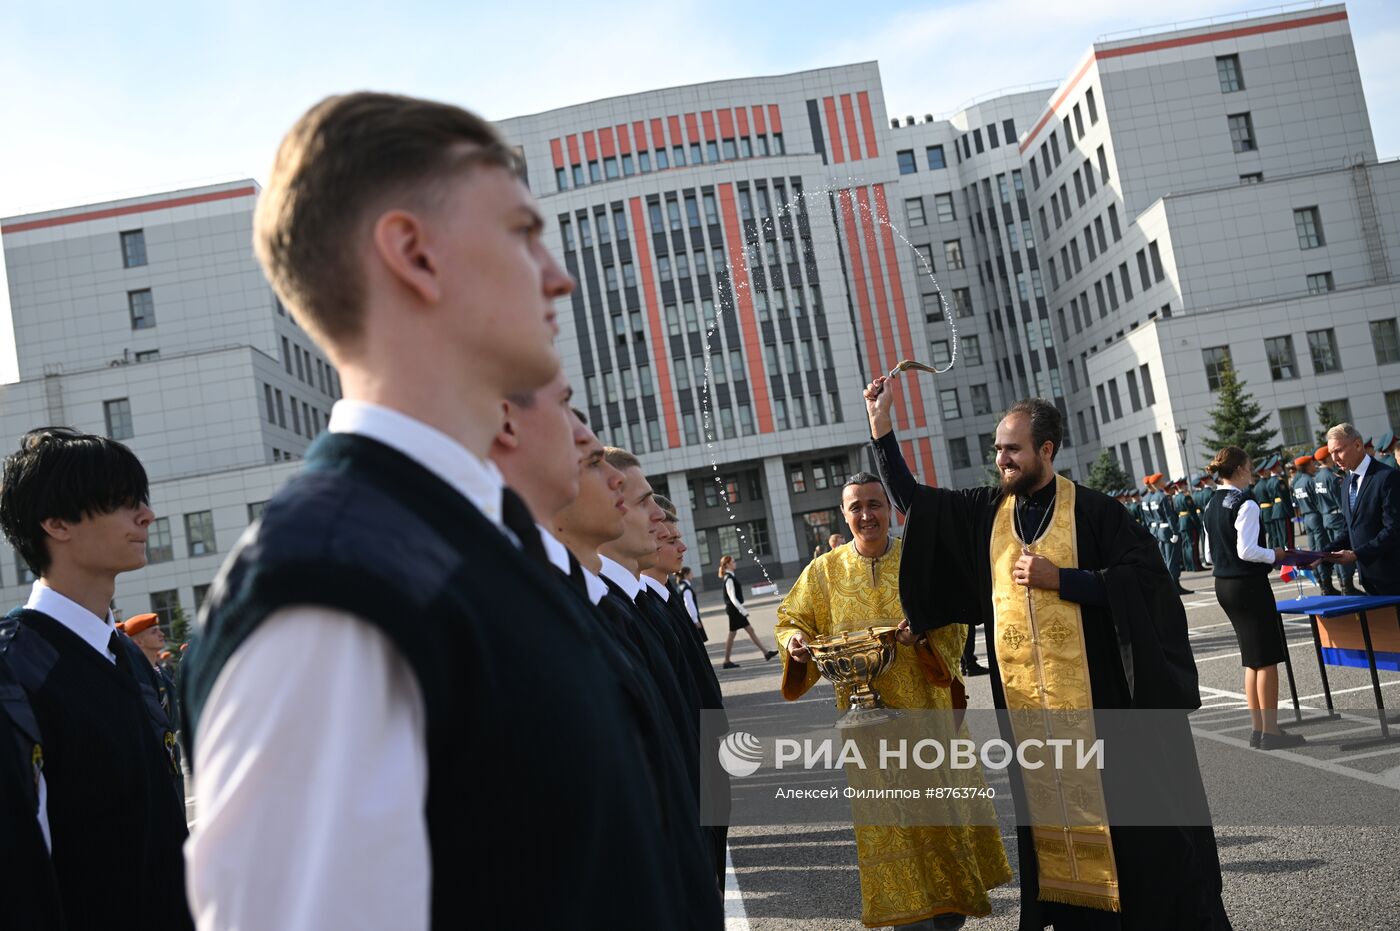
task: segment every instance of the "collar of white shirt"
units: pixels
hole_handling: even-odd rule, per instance
[[[110,640],[115,628],[112,613],[108,612],[105,619],[99,618],[81,605],[45,585],[42,580],[35,580],[25,608],[45,614],[62,624],[110,661],[115,662],[115,655],[110,649]]]
[[[647,575],[643,574],[640,578],[640,582],[645,586],[649,588],[665,601],[669,602],[670,592],[668,588],[662,583]]]
[[[332,433],[352,433],[380,442],[411,458],[447,483],[465,497],[493,523],[502,527],[502,503],[504,480],[494,463],[481,460],[451,437],[413,417],[384,406],[358,400],[341,399],[333,406],[328,428]]]
[[[1357,476],[1358,486],[1363,482],[1371,461],[1370,455],[1365,455],[1357,468],[1351,473]]]
[[[600,554],[601,566],[601,575],[618,585],[631,601],[635,601],[638,594],[641,590],[642,585],[639,580],[618,563]]]

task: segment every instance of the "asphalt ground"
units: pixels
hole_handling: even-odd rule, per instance
[[[1400,715],[1392,712],[1396,742],[1351,749],[1342,746],[1380,735],[1369,669],[1326,667],[1338,718],[1328,718],[1311,630],[1306,618],[1284,619],[1304,723],[1296,726],[1285,672],[1280,668],[1280,723],[1309,738],[1305,747],[1269,752],[1250,749],[1238,645],[1229,622],[1216,601],[1209,573],[1186,573],[1181,582],[1195,593],[1183,597],[1201,685],[1203,708],[1192,716],[1192,729],[1215,824],[1222,866],[1225,903],[1235,929],[1372,929],[1400,927]],[[854,835],[848,822],[799,825],[735,826],[729,833],[731,872],[727,897],[730,930],[861,929],[859,880]],[[709,648],[732,715],[741,716],[778,700],[779,659],[765,663],[747,637],[735,641],[736,669],[720,669],[728,621],[714,594],[701,598]],[[1019,893],[1016,879],[991,892],[992,916],[968,921],[967,928],[990,931],[1018,928]],[[764,596],[748,600],[752,621],[766,648],[773,648],[778,597]],[[1018,869],[1006,781],[988,772],[988,785],[1001,788],[996,802],[1013,871]],[[980,676],[967,681],[970,708],[991,708],[989,679]],[[1381,670],[1379,678],[1385,702],[1400,707],[1400,674]],[[1298,586],[1274,581],[1277,600],[1298,597]],[[810,693],[816,700],[832,702],[831,686],[823,681]],[[1372,624],[1400,624],[1390,608]],[[985,643],[979,633],[977,650],[985,664]],[[1316,587],[1304,585],[1303,594],[1317,594]]]

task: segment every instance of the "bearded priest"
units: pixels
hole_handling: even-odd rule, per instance
[[[951,490],[918,485],[903,459],[889,417],[895,385],[878,376],[865,391],[874,454],[896,507],[906,513],[904,556],[899,587],[903,610],[916,634],[959,623],[986,623],[994,705],[1014,712],[1074,712],[1105,709],[1155,709],[1145,746],[1149,755],[1186,764],[1190,785],[1146,786],[1116,776],[1111,764],[1101,773],[1081,771],[1082,785],[1049,768],[1010,770],[1017,813],[1022,929],[1185,929],[1219,931],[1230,927],[1222,901],[1219,857],[1207,814],[1189,827],[1112,824],[1113,811],[1127,800],[1176,793],[1205,801],[1185,716],[1200,705],[1197,674],[1187,636],[1185,613],[1174,582],[1152,538],[1113,500],[1056,474],[1053,461],[1063,438],[1062,414],[1043,398],[1013,404],[996,428],[995,447],[1001,486]],[[1073,825],[1051,824],[1039,812],[1069,808],[1086,814]],[[1004,738],[1016,741],[1011,721],[1003,721]]]
[[[991,914],[988,890],[1008,882],[1012,876],[990,799],[974,795],[956,821],[919,824],[864,823],[857,811],[855,830],[863,902],[862,921],[868,927],[893,925],[902,930],[952,931],[962,927],[967,917]],[[876,475],[858,472],[842,487],[842,511],[855,539],[811,560],[779,607],[776,633],[783,655],[782,695],[789,701],[799,699],[820,677],[806,645],[817,637],[886,623],[895,627],[902,614],[898,589],[902,543],[890,535],[891,502]],[[894,663],[872,683],[888,707],[952,712],[967,705],[958,669],[967,627],[952,623],[917,639],[906,623],[900,625]],[[979,768],[962,774],[962,788],[986,788]],[[848,689],[837,686],[837,705],[843,711],[850,706]],[[867,774],[848,769],[852,788],[861,788]]]

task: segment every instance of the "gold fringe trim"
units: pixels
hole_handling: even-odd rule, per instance
[[[1045,901],[1106,911],[1121,912],[1121,899],[1117,896],[1106,896],[1060,889],[1042,887],[1039,894],[1040,901]]]

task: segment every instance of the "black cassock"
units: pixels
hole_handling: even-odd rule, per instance
[[[1181,773],[1180,754],[1190,753],[1196,786],[1162,786],[1163,795],[1199,794],[1199,809],[1206,808],[1185,715],[1200,706],[1197,673],[1188,640],[1184,609],[1155,542],[1118,502],[1077,485],[1074,520],[1080,567],[1093,573],[1088,586],[1095,597],[1080,603],[1094,708],[1099,709],[1179,709],[1182,717],[1162,741],[1161,753],[1176,754],[1176,765],[1161,770]],[[901,604],[916,634],[953,623],[985,624],[994,703],[999,710],[1007,707],[996,657],[990,550],[993,522],[1004,496],[999,487],[944,490],[918,484],[909,471],[892,432],[872,442],[871,448],[894,504],[906,514],[900,581]],[[1034,931],[1054,924],[1056,929],[1214,931],[1231,928],[1222,902],[1220,865],[1213,830],[1208,824],[1196,826],[1111,826],[1123,911],[1116,913],[1040,901],[1036,860],[1029,827],[1017,827],[1021,894],[1021,931]],[[1112,822],[1115,793],[1152,791],[1151,787],[1115,785],[1106,770],[1105,793]],[[1018,770],[1011,768],[1018,822],[1027,823]]]

